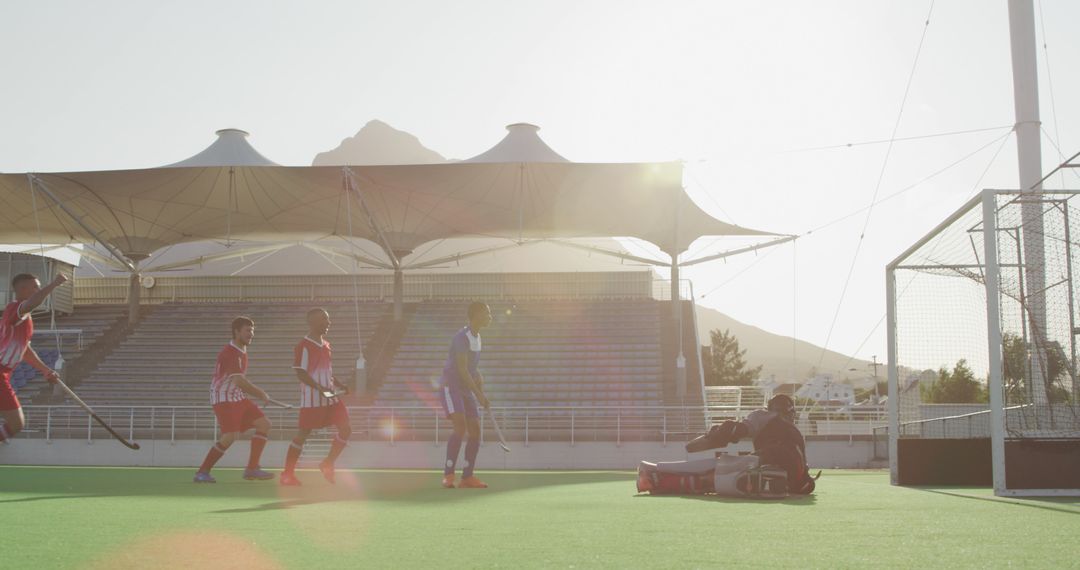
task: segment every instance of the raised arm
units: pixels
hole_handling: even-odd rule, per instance
[[[21,303],[18,308],[18,317],[22,317],[31,312],[43,303],[48,296],[58,287],[65,283],[69,279],[61,273],[58,273],[54,279],[48,284],[41,288]]]

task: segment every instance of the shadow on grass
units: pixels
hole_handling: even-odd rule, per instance
[[[912,487],[912,489],[930,493],[966,499],[1008,504],[1069,514],[1080,515],[1080,500],[1074,497],[1049,497],[1041,498],[1019,497],[999,497],[992,495],[976,495],[936,488]]]
[[[85,498],[160,497],[229,500],[233,505],[246,500],[257,502],[253,506],[209,511],[221,514],[271,511],[333,501],[383,501],[437,503],[471,500],[509,492],[574,485],[617,482],[633,485],[633,473],[612,471],[530,472],[495,471],[477,473],[491,486],[487,489],[443,489],[440,485],[442,471],[398,470],[339,470],[337,486],[327,483],[316,470],[302,470],[297,472],[304,485],[300,487],[281,487],[276,481],[254,482],[241,480],[239,469],[214,470],[219,483],[195,485],[191,481],[193,470],[152,468],[142,469],[102,468],[21,468],[0,467],[1,492],[8,495],[24,495],[0,500],[0,504]]]
[[[732,504],[779,504],[787,506],[813,506],[816,502],[816,496],[812,494],[803,496],[790,496],[784,499],[757,499],[741,497],[729,497],[710,494],[702,495],[660,495],[638,494],[633,498],[645,498],[657,500],[690,500]]]

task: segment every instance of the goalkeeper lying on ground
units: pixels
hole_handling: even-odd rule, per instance
[[[644,461],[639,465],[637,485],[638,491],[656,494],[693,494],[714,493],[725,495],[770,498],[781,498],[790,495],[808,495],[814,491],[816,477],[810,476],[805,457],[805,440],[795,424],[795,402],[787,395],[777,395],[769,400],[767,409],[754,411],[741,421],[726,421],[711,428],[709,432],[689,442],[686,446],[687,452],[697,452],[720,448],[748,437],[752,438],[755,452],[749,456],[727,456],[691,461],[653,463]]]

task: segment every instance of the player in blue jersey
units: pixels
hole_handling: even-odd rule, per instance
[[[451,342],[448,356],[439,384],[439,395],[447,415],[453,424],[453,432],[448,441],[442,486],[448,488],[485,488],[488,486],[473,475],[480,442],[479,407],[488,408],[490,403],[483,390],[483,378],[478,369],[481,347],[480,331],[492,322],[490,309],[485,303],[475,302],[468,306],[468,324],[456,333]],[[466,435],[465,460],[462,471],[462,480],[455,485],[455,470],[462,442]]]

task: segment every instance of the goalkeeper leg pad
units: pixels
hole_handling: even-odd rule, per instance
[[[638,465],[637,492],[648,492],[652,494],[703,494],[712,492],[716,462],[712,458],[693,461],[665,462],[654,463],[643,461]]]

